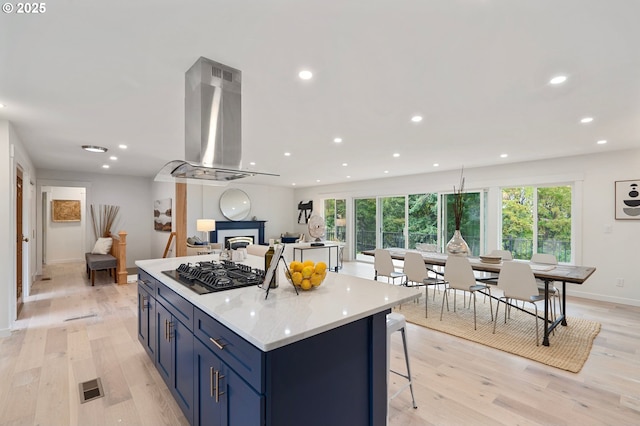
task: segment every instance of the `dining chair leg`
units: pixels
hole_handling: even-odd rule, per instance
[[[476,293],[474,292],[473,291],[470,295],[470,302],[468,303],[471,303],[471,298],[473,295],[473,299],[474,317],[474,330],[477,330],[476,311]]]
[[[448,306],[448,291],[445,289],[443,296],[443,299],[441,309],[440,321],[442,321],[443,313],[444,308],[445,300],[447,301],[447,308]]]

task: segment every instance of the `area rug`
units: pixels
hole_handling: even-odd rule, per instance
[[[482,296],[478,294],[477,307],[477,330],[474,330],[473,319],[473,306],[464,308],[462,294],[458,294],[456,312],[453,311],[453,297],[449,297],[450,311],[445,307],[442,321],[440,321],[440,312],[442,301],[442,293],[437,294],[434,302],[430,288],[428,306],[428,318],[425,318],[424,293],[417,302],[407,302],[393,309],[397,312],[403,314],[408,322],[459,337],[561,369],[576,373],[580,371],[588,358],[594,340],[601,328],[600,323],[580,318],[567,317],[567,326],[558,326],[550,337],[550,346],[542,346],[543,330],[543,321],[538,321],[540,345],[536,347],[535,318],[531,315],[512,309],[506,324],[504,322],[504,303],[500,305],[499,318],[494,335],[488,300],[484,301]],[[493,304],[494,313],[496,308],[494,299]]]

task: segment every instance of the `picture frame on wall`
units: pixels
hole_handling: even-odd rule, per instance
[[[631,180],[615,181],[615,220],[640,220],[640,179]]]
[[[53,222],[81,222],[81,205],[80,200],[52,200],[52,206],[51,213]]]

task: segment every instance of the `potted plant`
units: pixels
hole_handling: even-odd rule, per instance
[[[465,180],[462,168],[460,178],[460,183],[457,190],[455,184],[453,188],[453,203],[452,207],[454,216],[455,230],[451,240],[448,242],[446,247],[447,253],[454,255],[468,256],[470,252],[469,246],[463,238],[460,232],[464,206],[464,186]]]

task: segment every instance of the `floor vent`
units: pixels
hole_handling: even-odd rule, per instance
[[[81,403],[84,403],[104,396],[104,394],[100,378],[96,378],[79,384],[80,397]]]
[[[98,315],[96,314],[89,314],[85,315],[76,317],[69,318],[64,320],[64,322],[69,321],[75,320],[88,318],[92,317],[96,317]]]
[[[42,276],[41,281],[46,281],[51,280],[51,277],[43,277]]]

